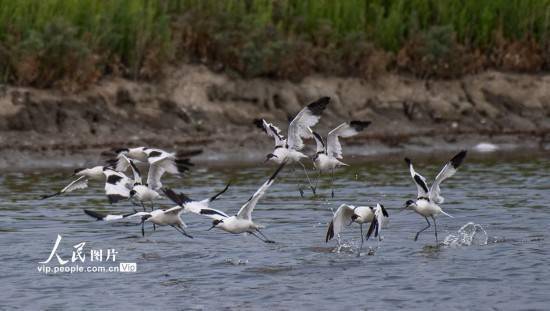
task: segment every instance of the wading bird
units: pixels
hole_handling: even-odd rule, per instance
[[[201,214],[209,213],[205,210],[213,210],[208,208],[208,203],[209,203],[215,200],[229,188],[229,184],[222,190],[210,198],[200,201],[193,201],[196,203],[189,203],[182,205],[178,205],[168,209],[159,209],[148,212],[139,212],[135,211],[132,213],[121,215],[106,214],[98,211],[84,210],[86,214],[95,218],[98,220],[109,221],[115,221],[130,218],[141,217],[142,235],[143,237],[145,232],[144,229],[145,222],[150,222],[154,225],[165,226],[167,225],[172,227],[187,237],[191,238],[193,237],[185,232],[186,225],[181,218],[181,214],[185,212],[191,212],[197,214]],[[180,198],[182,196],[176,194],[170,189],[164,189],[164,190],[168,197],[176,197]]]
[[[217,228],[233,234],[247,233],[251,234],[265,243],[276,243],[267,238],[260,229],[264,227],[253,222],[252,217],[252,212],[259,200],[265,193],[268,188],[272,185],[277,175],[287,162],[283,162],[272,175],[252,196],[241,208],[236,215],[230,216],[223,212],[218,210],[209,208],[205,201],[193,201],[183,194],[176,194],[165,190],[165,194],[177,204],[188,208],[192,212],[206,216],[213,219],[213,223],[209,230]],[[256,234],[257,232],[261,237]]]
[[[315,193],[315,189],[312,184],[306,169],[301,159],[308,157],[300,151],[305,146],[302,139],[314,136],[309,128],[317,124],[322,113],[330,101],[330,97],[323,97],[309,104],[298,113],[289,124],[288,131],[288,137],[285,139],[281,133],[280,129],[272,124],[267,122],[263,119],[257,119],[253,122],[268,135],[274,138],[275,142],[275,148],[272,153],[267,154],[265,162],[272,161],[278,164],[285,162],[289,164],[294,163],[298,163],[303,169],[313,193]],[[303,192],[300,185],[299,191],[303,197]]]
[[[88,180],[98,180],[105,181],[104,166],[96,166],[91,168],[79,168],[74,170],[73,177],[78,177],[70,183],[61,190],[53,194],[47,195],[43,195],[40,199],[45,199],[49,198],[74,191],[80,189],[84,189],[88,187]]]
[[[370,125],[371,121],[352,121],[350,122],[346,122],[341,124],[328,133],[327,137],[326,144],[321,136],[317,132],[311,131],[316,142],[316,153],[313,157],[314,166],[318,171],[318,175],[314,187],[316,190],[321,174],[325,172],[331,171],[331,196],[334,197],[334,170],[338,167],[348,165],[339,160],[343,159],[341,143],[339,141],[339,137],[345,138],[357,135],[360,132]]]
[[[86,214],[99,220],[106,221],[115,221],[123,219],[128,219],[140,217],[141,221],[140,224],[143,237],[145,232],[144,228],[145,222],[150,222],[155,225],[164,226],[171,226],[186,237],[194,238],[185,231],[186,225],[180,217],[183,209],[180,205],[166,210],[159,209],[148,212],[135,212],[123,215],[114,215],[98,212],[99,211],[83,210]]]
[[[178,175],[188,170],[193,165],[189,159],[181,159],[177,158],[175,153],[170,153],[160,149],[149,148],[145,147],[138,147],[134,148],[125,148],[116,150],[117,158],[109,161],[109,163],[115,166],[117,171],[124,172],[131,166],[127,160],[130,159],[137,163],[149,163],[149,168],[147,182],[148,187],[153,190],[158,190],[162,187],[161,178],[165,172],[174,175]]]
[[[326,242],[332,239],[335,235],[339,235],[343,231],[345,226],[350,226],[353,222],[360,224],[361,236],[361,244],[359,250],[359,254],[364,243],[363,224],[366,223],[370,223],[370,225],[366,237],[367,241],[373,233],[375,237],[381,238],[380,234],[383,227],[386,223],[389,217],[389,215],[382,204],[377,204],[376,207],[368,206],[358,206],[356,207],[352,205],[343,204],[342,203],[334,214],[333,218],[329,225],[326,235]]]
[[[444,202],[444,198],[440,194],[440,184],[446,179],[454,175],[466,156],[467,151],[463,150],[457,154],[448,162],[446,164],[436,177],[430,189],[428,189],[426,178],[419,174],[414,170],[412,162],[409,158],[404,158],[409,167],[412,178],[416,184],[418,193],[416,200],[410,200],[406,201],[404,208],[408,208],[412,209],[417,213],[424,217],[428,225],[428,226],[417,232],[414,238],[415,242],[418,238],[419,234],[431,227],[428,217],[432,218],[433,222],[436,241],[438,244],[437,226],[435,218],[440,214],[452,217],[452,216],[443,211],[439,205]]]

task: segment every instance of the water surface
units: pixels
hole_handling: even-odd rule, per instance
[[[127,203],[109,206],[102,192],[102,185],[91,180],[90,188],[45,201],[36,200],[41,194],[58,190],[68,180],[70,172],[55,173],[50,171],[2,174],[0,178],[0,254],[2,281],[0,288],[1,309],[70,309],[131,308],[155,310],[162,309],[333,309],[337,310],[402,308],[409,309],[548,309],[550,282],[548,239],[550,189],[550,161],[545,155],[527,159],[467,158],[464,165],[455,176],[444,183],[442,193],[446,200],[442,207],[455,218],[438,218],[441,242],[447,237],[447,244],[436,245],[433,231],[427,231],[414,243],[415,232],[426,226],[424,219],[411,212],[398,211],[405,201],[415,197],[416,189],[402,161],[360,163],[337,173],[335,183],[335,198],[330,198],[328,175],[322,179],[321,196],[301,198],[297,189],[300,171],[287,168],[254,210],[253,218],[267,227],[263,231],[277,244],[264,244],[252,236],[233,235],[217,230],[206,231],[211,221],[196,215],[184,214],[188,232],[196,237],[192,240],[184,237],[171,228],[161,227],[155,233],[149,226],[143,238],[137,225],[97,222],[83,213],[83,209],[110,210],[114,213],[126,213],[135,208]],[[168,178],[165,183],[193,198],[206,198],[231,180],[232,188],[211,206],[234,214],[275,168],[213,167],[196,169],[184,179]],[[391,219],[380,243],[369,241],[358,258],[359,228],[355,223],[343,233],[340,248],[335,240],[324,243],[326,228],[334,210],[343,202],[358,205],[383,202],[389,210]],[[74,245],[84,241],[86,257],[91,249],[116,249],[116,262],[137,262],[137,273],[40,273],[37,268],[49,255],[58,234],[62,236],[58,254],[65,260],[70,260]],[[429,179],[435,176],[445,159],[425,159],[417,161],[416,168]],[[484,229],[487,237],[479,230],[472,243],[460,243],[463,238],[457,231],[470,222]],[[162,201],[161,206],[170,207],[169,201]],[[87,257],[84,266],[92,264]]]

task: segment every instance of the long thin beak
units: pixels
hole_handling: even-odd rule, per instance
[[[209,231],[217,226],[215,225],[211,226],[207,231]]]

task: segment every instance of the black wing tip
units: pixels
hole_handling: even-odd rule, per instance
[[[307,106],[310,111],[311,111],[313,115],[320,115],[324,110],[329,103],[331,99],[330,97],[326,96],[325,96],[311,103]]]
[[[331,221],[327,230],[326,238],[325,242],[328,243],[328,241],[332,239],[334,236],[334,234],[333,221]]]
[[[194,165],[189,158],[179,158],[175,160],[175,162],[177,169],[180,174],[185,172],[191,169]]]
[[[389,215],[383,204],[379,204],[381,208],[382,212],[382,213],[385,217],[389,217]]]
[[[162,188],[162,192],[171,200],[178,205],[182,206],[181,205],[182,203],[179,197],[171,188],[165,187],[166,188]]]
[[[225,188],[210,198],[209,201],[211,202],[217,199],[217,198],[228,190],[231,184],[231,182],[229,182],[225,187]]]
[[[49,198],[60,195],[62,193],[60,192],[55,192],[57,193],[46,195],[42,195],[40,198],[40,200],[48,199]]]
[[[369,126],[372,122],[370,121],[364,121],[354,120],[350,122],[350,126],[354,129],[359,132],[363,130]]]
[[[462,150],[452,158],[450,162],[455,169],[459,167],[461,165],[467,154],[467,150]]]
[[[176,153],[176,157],[179,158],[187,158],[195,156],[203,153],[203,149],[193,149],[191,150],[183,150],[185,151],[178,150]]]
[[[378,229],[377,231],[378,226],[378,222],[375,216],[372,221],[370,225],[366,236],[366,240],[370,240],[369,239],[374,231],[375,233],[375,237],[379,236],[378,235]]]
[[[253,124],[257,127],[264,131],[265,132],[267,132],[263,125],[264,121],[264,120],[260,118],[257,118],[253,120]]]
[[[99,221],[99,220],[103,220],[105,217],[106,216],[102,213],[90,210],[85,209],[84,212],[86,214],[94,218]]]

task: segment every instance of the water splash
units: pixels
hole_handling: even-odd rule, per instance
[[[236,258],[226,258],[224,261],[225,264],[233,265],[237,266],[240,265],[244,265],[248,264],[248,260],[243,260]]]
[[[487,233],[484,229],[480,224],[476,224],[472,222],[468,222],[458,230],[456,235],[452,234],[448,235],[444,240],[443,245],[452,247],[456,247],[476,245],[487,245],[488,241],[488,237]]]

